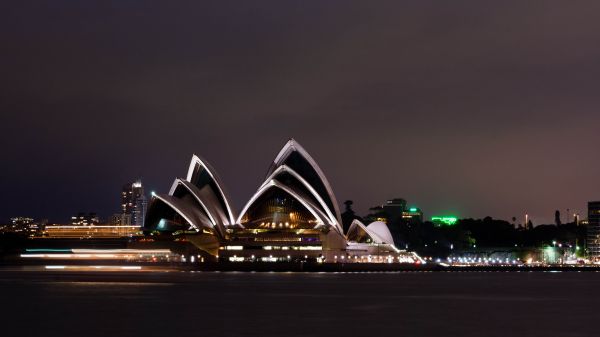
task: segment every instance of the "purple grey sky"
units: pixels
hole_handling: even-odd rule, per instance
[[[120,186],[140,176],[148,189],[166,193],[174,177],[184,175],[193,152],[205,157],[218,171],[239,210],[261,182],[269,164],[288,138],[294,137],[315,157],[328,177],[340,202],[352,198],[359,214],[391,197],[403,197],[430,215],[451,213],[464,217],[490,216],[507,219],[529,212],[535,224],[553,221],[555,209],[586,212],[586,201],[600,198],[600,19],[600,2],[585,2],[461,1],[236,1],[232,2],[96,1],[7,2],[0,5],[0,141],[3,156],[0,167],[0,223],[17,214],[63,221],[78,211],[96,211],[105,216],[118,210]]]

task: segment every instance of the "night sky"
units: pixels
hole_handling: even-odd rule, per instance
[[[600,19],[600,2],[564,2],[482,1],[418,1],[359,1],[192,1],[173,4],[162,1],[53,1],[36,3],[11,1],[0,4],[0,141],[2,152],[0,170],[0,223],[20,214],[63,222],[78,211],[96,211],[105,218],[118,210],[121,184],[141,177],[147,189],[166,194],[175,176],[185,176],[192,153],[200,154],[217,169],[238,211],[260,184],[272,160],[290,136],[296,139],[314,156],[329,179],[340,202],[352,198],[359,214],[391,197],[402,197],[424,210],[426,216],[450,213],[465,217],[521,218],[527,210],[535,224],[553,222],[554,210],[586,212],[586,201],[600,198]]]

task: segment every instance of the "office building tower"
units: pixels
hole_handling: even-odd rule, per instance
[[[146,212],[147,200],[144,194],[144,189],[140,179],[138,181],[124,185],[121,194],[121,214],[129,215],[131,219],[131,225],[143,227]]]

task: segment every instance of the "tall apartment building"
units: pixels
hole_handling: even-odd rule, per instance
[[[131,221],[131,225],[143,227],[147,205],[147,200],[144,194],[144,189],[140,179],[138,181],[124,185],[121,194],[121,213],[125,215],[130,215]]]

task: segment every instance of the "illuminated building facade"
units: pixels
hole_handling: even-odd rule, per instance
[[[370,222],[380,221],[385,223],[392,227],[407,223],[420,223],[423,219],[423,213],[421,209],[413,206],[407,208],[407,200],[400,198],[394,198],[386,201],[383,205],[370,208],[370,213],[364,218]]]
[[[600,259],[600,201],[589,201],[588,204],[588,213],[587,236],[587,249],[589,257],[595,259]]]
[[[384,253],[390,258],[400,261],[401,257],[419,258],[395,248],[385,222],[365,226],[356,222],[351,226],[352,237],[346,236],[341,226],[339,206],[328,180],[316,162],[293,138],[284,146],[270,166],[264,181],[239,213],[235,216],[220,180],[206,161],[194,155],[185,179],[176,179],[167,195],[153,195],[149,205],[144,228],[147,233],[155,235],[183,235],[202,250],[223,260],[236,261],[295,261],[304,260],[325,261],[358,260],[363,256]],[[359,242],[354,240],[366,236],[370,238]]]
[[[411,223],[421,223],[423,219],[423,213],[420,208],[415,207],[411,207],[402,212],[402,217],[403,221]]]
[[[131,226],[132,224],[132,219],[131,214],[114,214],[109,218],[109,222],[108,223],[112,225],[127,226]]]
[[[79,215],[73,216],[71,218],[71,225],[76,226],[84,226],[95,225],[100,223],[100,220],[96,213],[85,213],[81,212],[77,214]]]
[[[125,215],[129,215],[131,219],[130,223],[135,226],[142,227],[144,223],[147,205],[147,200],[144,193],[144,189],[141,181],[139,179],[138,181],[124,185],[121,194],[121,213]]]

